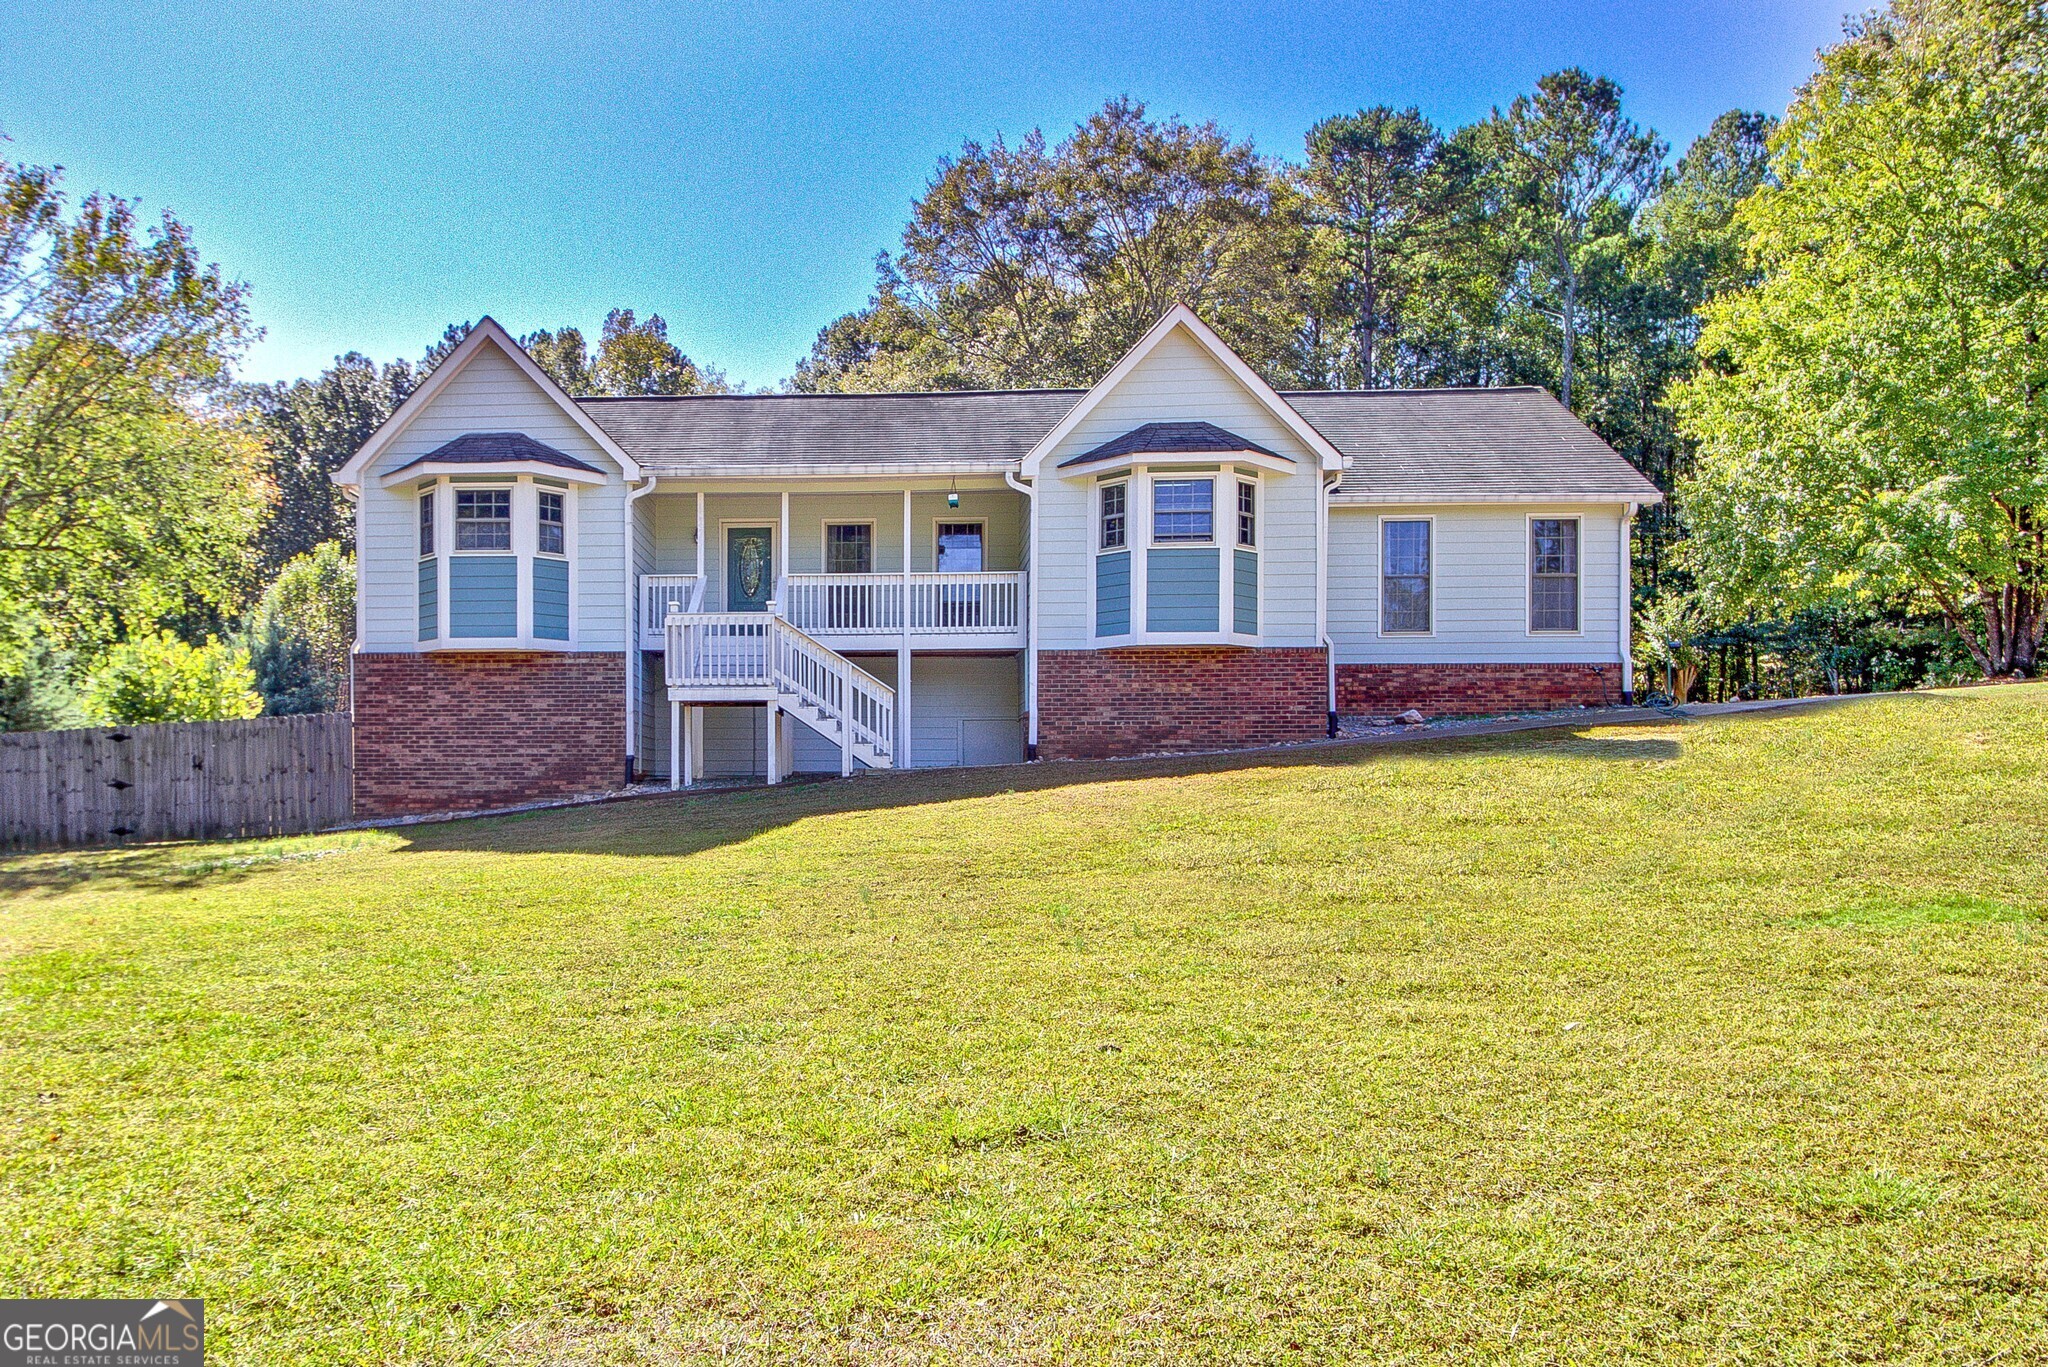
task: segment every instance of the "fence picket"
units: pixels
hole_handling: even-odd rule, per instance
[[[262,836],[318,830],[346,822],[351,814],[351,743],[348,713],[205,723],[183,723],[61,731],[0,734],[0,850],[177,839]]]

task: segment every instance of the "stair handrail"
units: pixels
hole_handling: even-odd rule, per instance
[[[776,648],[771,651],[771,667],[777,684],[851,728],[854,738],[880,755],[891,753],[896,690],[779,615],[772,616]]]

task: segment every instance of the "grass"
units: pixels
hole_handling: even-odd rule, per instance
[[[911,775],[298,840],[18,858],[0,864],[0,1283],[11,1296],[203,1294],[217,1363],[760,1361],[2044,1362],[2048,1345],[2048,686],[2018,686],[1700,722],[1309,751],[1284,758]]]

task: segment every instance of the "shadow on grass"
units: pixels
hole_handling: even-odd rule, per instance
[[[574,853],[666,857],[691,855],[819,816],[885,810],[1091,785],[1272,769],[1333,769],[1428,756],[1483,756],[1520,751],[1613,762],[1656,762],[1677,758],[1682,750],[1674,739],[1620,734],[1635,727],[1671,725],[1666,718],[1571,722],[1510,732],[1312,744],[1293,749],[1130,760],[1062,761],[968,769],[874,771],[851,780],[803,776],[781,787],[730,788],[700,793],[660,793],[574,807],[428,823],[386,831],[234,842],[177,842],[111,849],[59,851],[0,858],[0,897],[57,894],[85,884],[163,890],[211,886],[352,852],[367,844],[416,852]]]
[[[408,826],[388,832],[281,838],[267,841],[193,842],[0,856],[0,897],[57,894],[87,883],[174,890],[248,878],[269,870],[351,852],[351,840],[420,852],[457,851],[683,856],[741,841],[810,818],[1090,785],[1207,774],[1293,768],[1331,769],[1424,756],[1482,756],[1519,752],[1624,763],[1668,762],[1683,753],[1675,739],[1626,735],[1635,728],[1682,725],[1723,716],[1765,717],[1870,699],[1876,695],[1845,695],[1732,714],[1645,714],[1528,719],[1491,733],[1430,734],[1304,745],[1297,749],[1116,761],[1057,761],[976,769],[876,771],[851,781],[807,777],[775,789],[760,787],[640,796],[591,805]],[[1882,694],[1924,705],[1961,703],[1964,689],[1945,694]]]
[[[577,808],[470,819],[406,828],[401,835],[411,850],[682,856],[738,842],[809,818],[903,808],[1075,787],[1191,776],[1284,769],[1327,770],[1424,757],[1476,757],[1520,751],[1607,762],[1659,762],[1678,758],[1682,747],[1668,737],[1616,735],[1625,727],[1669,725],[1661,718],[1602,724],[1598,735],[1564,726],[1499,734],[1309,745],[1299,749],[1138,760],[1057,761],[989,768],[868,772],[855,780],[806,779],[775,789],[762,787],[698,794],[660,794]]]
[[[804,819],[1108,783],[1271,769],[1334,769],[1427,756],[1481,757],[1517,752],[1630,764],[1678,759],[1683,749],[1673,738],[1628,735],[1629,730],[1710,721],[1710,716],[1638,714],[1548,719],[1493,733],[1441,734],[1320,743],[1285,749],[1137,760],[1057,761],[973,769],[874,771],[853,780],[805,777],[784,786],[639,796],[583,806],[425,824],[381,832],[234,842],[188,842],[0,857],[0,896],[54,895],[89,882],[157,889],[209,886],[352,851],[351,843],[401,841],[401,850],[683,856],[745,840]],[[1847,695],[1734,715],[1767,719],[1820,706],[1868,700],[1872,695]],[[1957,696],[1918,693],[1887,696],[1925,704],[1961,702]]]

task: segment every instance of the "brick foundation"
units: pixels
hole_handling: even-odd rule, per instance
[[[624,772],[625,658],[620,653],[440,653],[354,655],[354,811],[363,818],[470,809],[601,791],[619,786]]]
[[[1039,754],[1046,758],[1092,758],[1173,751],[1224,749],[1316,739],[1326,734],[1328,693],[1326,654],[1321,648],[1148,647],[1089,651],[1044,651],[1038,657]]]
[[[1388,716],[1413,708],[1432,716],[1464,716],[1587,705],[1610,705],[1622,702],[1623,674],[1618,664],[1339,664],[1337,668],[1339,711],[1347,715]]]

